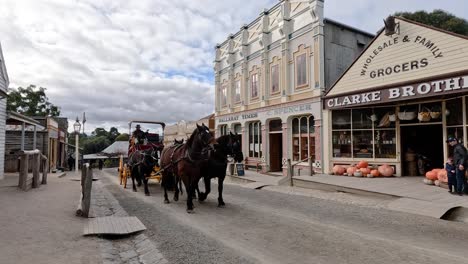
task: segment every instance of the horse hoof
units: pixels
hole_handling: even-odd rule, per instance
[[[179,198],[174,197],[174,201],[176,201],[177,203],[178,199]]]
[[[145,196],[150,196],[150,193],[145,193]]]
[[[195,212],[194,211],[193,209],[187,209],[187,213],[191,214]]]
[[[171,202],[168,200],[164,200],[165,205],[166,204],[169,204]]]
[[[137,190],[135,189],[133,189],[133,192],[137,192]]]
[[[220,203],[219,202],[218,207],[223,208],[225,207],[225,203]]]

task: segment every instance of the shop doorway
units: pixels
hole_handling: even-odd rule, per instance
[[[402,163],[402,176],[413,176],[424,175],[424,172],[437,168],[442,168],[444,163],[443,136],[443,126],[440,124],[436,124],[432,125],[426,125],[402,126],[400,127],[401,139],[401,151],[402,155],[401,159]]]
[[[273,172],[282,171],[282,154],[283,150],[282,145],[282,135],[283,137],[282,128],[282,123],[281,119],[278,119],[269,121],[269,147],[270,155],[269,153],[270,165],[270,171]]]
[[[282,171],[282,133],[271,133],[270,136],[270,171],[273,172]]]

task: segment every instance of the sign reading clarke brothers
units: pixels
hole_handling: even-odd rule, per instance
[[[376,91],[366,92],[333,98],[329,99],[325,99],[325,108],[330,109],[341,108],[356,105],[364,105],[369,104],[405,100],[420,97],[424,97],[433,96],[439,94],[443,94],[458,93],[464,90],[468,93],[468,75],[458,77],[439,80],[428,82],[423,82],[412,85],[384,89]]]

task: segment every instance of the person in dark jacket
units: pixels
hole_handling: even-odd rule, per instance
[[[99,159],[98,164],[99,170],[102,170],[103,166],[103,160],[101,159]]]
[[[456,168],[453,162],[453,158],[451,157],[449,157],[446,164],[445,163],[445,168],[447,172],[448,182],[449,193],[453,194],[456,190]]]
[[[456,187],[456,191],[460,196],[463,195],[463,191],[465,190],[466,192],[465,181],[465,171],[466,161],[467,151],[465,147],[461,144],[460,144],[456,138],[450,137],[449,137],[447,141],[450,145],[450,146],[454,147],[454,155],[453,153],[454,164],[456,168],[456,180],[457,184]]]

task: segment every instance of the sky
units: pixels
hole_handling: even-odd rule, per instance
[[[33,84],[46,88],[50,102],[60,107],[62,116],[69,118],[70,128],[76,117],[86,112],[86,132],[93,131],[97,127],[117,127],[120,132],[126,132],[129,120],[141,119],[174,123],[181,120],[197,120],[214,112],[214,80],[213,63],[216,43],[221,43],[232,33],[237,32],[243,24],[250,23],[266,8],[273,7],[279,0],[140,0],[136,1],[122,0],[0,0],[0,39],[12,88]],[[332,19],[369,32],[374,33],[382,27],[382,19],[397,11],[407,11],[443,9],[468,20],[468,2],[463,0],[398,0],[386,1],[364,0],[325,0],[325,16]]]

